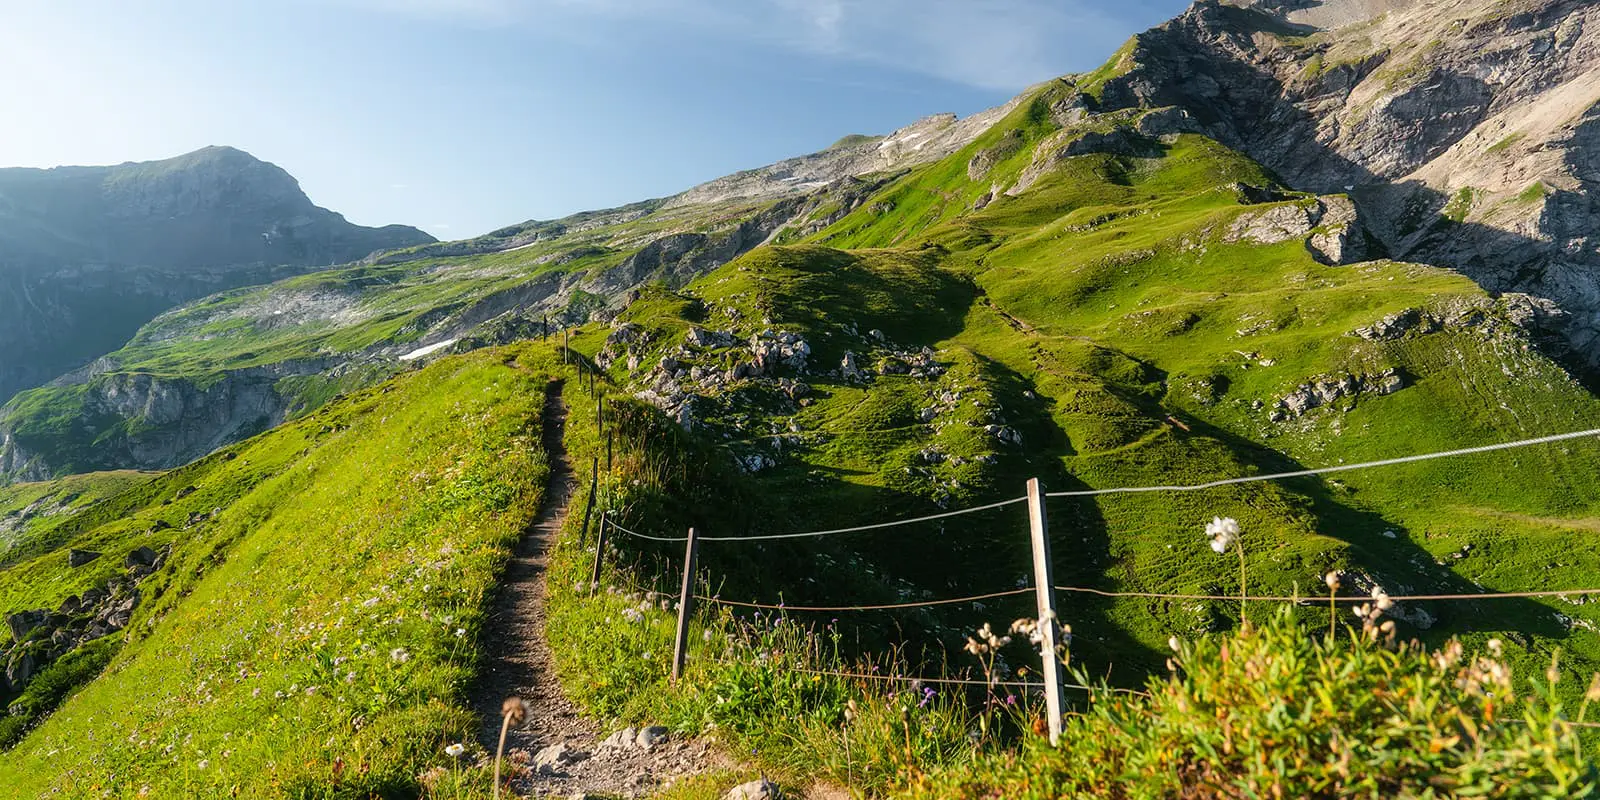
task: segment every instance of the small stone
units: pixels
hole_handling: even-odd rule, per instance
[[[548,775],[557,774],[563,767],[580,762],[589,758],[589,754],[569,747],[563,743],[558,743],[543,748],[533,756],[532,765],[535,770],[541,774]]]
[[[781,800],[782,796],[781,792],[777,786],[763,777],[758,780],[739,785],[731,789],[723,796],[723,800]]]
[[[646,749],[650,749],[667,741],[671,732],[666,726],[650,726],[638,731],[635,741],[638,746]]]
[[[636,740],[638,735],[637,729],[629,727],[615,732],[601,742],[600,747],[620,749],[632,746]]]

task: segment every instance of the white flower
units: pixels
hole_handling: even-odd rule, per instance
[[[461,758],[464,754],[466,749],[464,745],[460,743],[455,743],[445,747],[445,753],[454,758]]]
[[[410,654],[402,647],[397,647],[392,650],[390,654],[391,660],[397,663],[406,663],[410,658]]]
[[[1336,590],[1340,588],[1341,582],[1340,573],[1337,571],[1330,571],[1325,575],[1324,580],[1327,586],[1332,590]]]
[[[198,761],[196,765],[199,770],[203,770],[207,769],[209,765],[209,760],[203,759]]]
[[[1374,588],[1371,593],[1376,608],[1381,611],[1387,610],[1393,606],[1393,602],[1387,594],[1380,588]]]
[[[464,628],[457,628],[454,633],[456,638],[463,638],[466,632]]]
[[[1215,517],[1212,521],[1205,526],[1205,533],[1210,542],[1211,548],[1219,554],[1226,552],[1233,544],[1240,535],[1240,525],[1232,518]]]
[[[1500,657],[1503,651],[1503,644],[1499,638],[1492,638],[1487,641],[1487,647],[1493,656]]]
[[[1170,636],[1168,642],[1169,647],[1173,652],[1178,652],[1181,648],[1181,641],[1175,636]]]

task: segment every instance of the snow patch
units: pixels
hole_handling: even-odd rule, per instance
[[[430,345],[419,348],[403,355],[399,356],[399,360],[404,361],[409,361],[418,359],[447,348],[454,344],[459,340],[453,338]]]

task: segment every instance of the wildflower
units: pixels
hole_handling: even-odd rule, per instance
[[[455,743],[445,747],[445,753],[454,758],[460,758],[464,755],[466,747],[460,743]]]
[[[390,651],[390,659],[396,663],[403,664],[410,660],[410,655],[406,649],[402,647],[397,647]]]
[[[845,712],[845,720],[847,724],[855,720],[859,713],[857,704],[853,698],[847,701]],[[1597,678],[1600,678],[1600,673],[1597,673]],[[1600,680],[1597,680],[1597,685],[1600,685]]]
[[[707,643],[711,642],[714,636],[714,630],[707,628],[709,629],[704,630],[702,635],[703,641]]]
[[[464,628],[457,628],[454,633],[456,638],[463,638],[466,632]]]
[[[1387,594],[1379,587],[1375,587],[1370,594],[1378,611],[1385,611],[1389,609],[1393,606],[1393,602]]]
[[[209,760],[205,759],[201,759],[196,765],[197,769],[202,770],[202,771],[208,768],[209,764]]]
[[[1177,652],[1181,650],[1181,641],[1175,636],[1169,636],[1168,645],[1172,651]]]
[[[262,691],[260,687],[255,687],[252,692],[252,698],[258,698]]]
[[[1324,580],[1330,591],[1337,591],[1341,585],[1341,574],[1337,571],[1330,571],[1324,576]]]
[[[362,607],[368,608],[372,607],[379,603],[379,598],[373,597],[362,602]]]
[[[1491,654],[1497,658],[1501,656],[1503,652],[1503,646],[1501,640],[1497,638],[1491,638],[1486,644]]]
[[[1205,528],[1206,537],[1210,540],[1210,546],[1216,553],[1221,554],[1227,551],[1240,536],[1240,525],[1232,518],[1214,517],[1213,521],[1207,524]]]
[[[930,687],[923,687],[923,696],[921,700],[918,704],[918,708],[925,708],[936,694],[936,691]]]

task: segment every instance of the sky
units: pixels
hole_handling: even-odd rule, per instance
[[[166,158],[213,144],[238,147],[290,171],[313,201],[361,224],[411,223],[443,239],[467,238],[510,224],[668,195],[716,177],[824,148],[848,133],[882,134],[933,113],[970,114],[1005,102],[1032,83],[1098,66],[1130,35],[1183,11],[1187,0],[274,0],[0,0],[0,167],[105,164]]]

